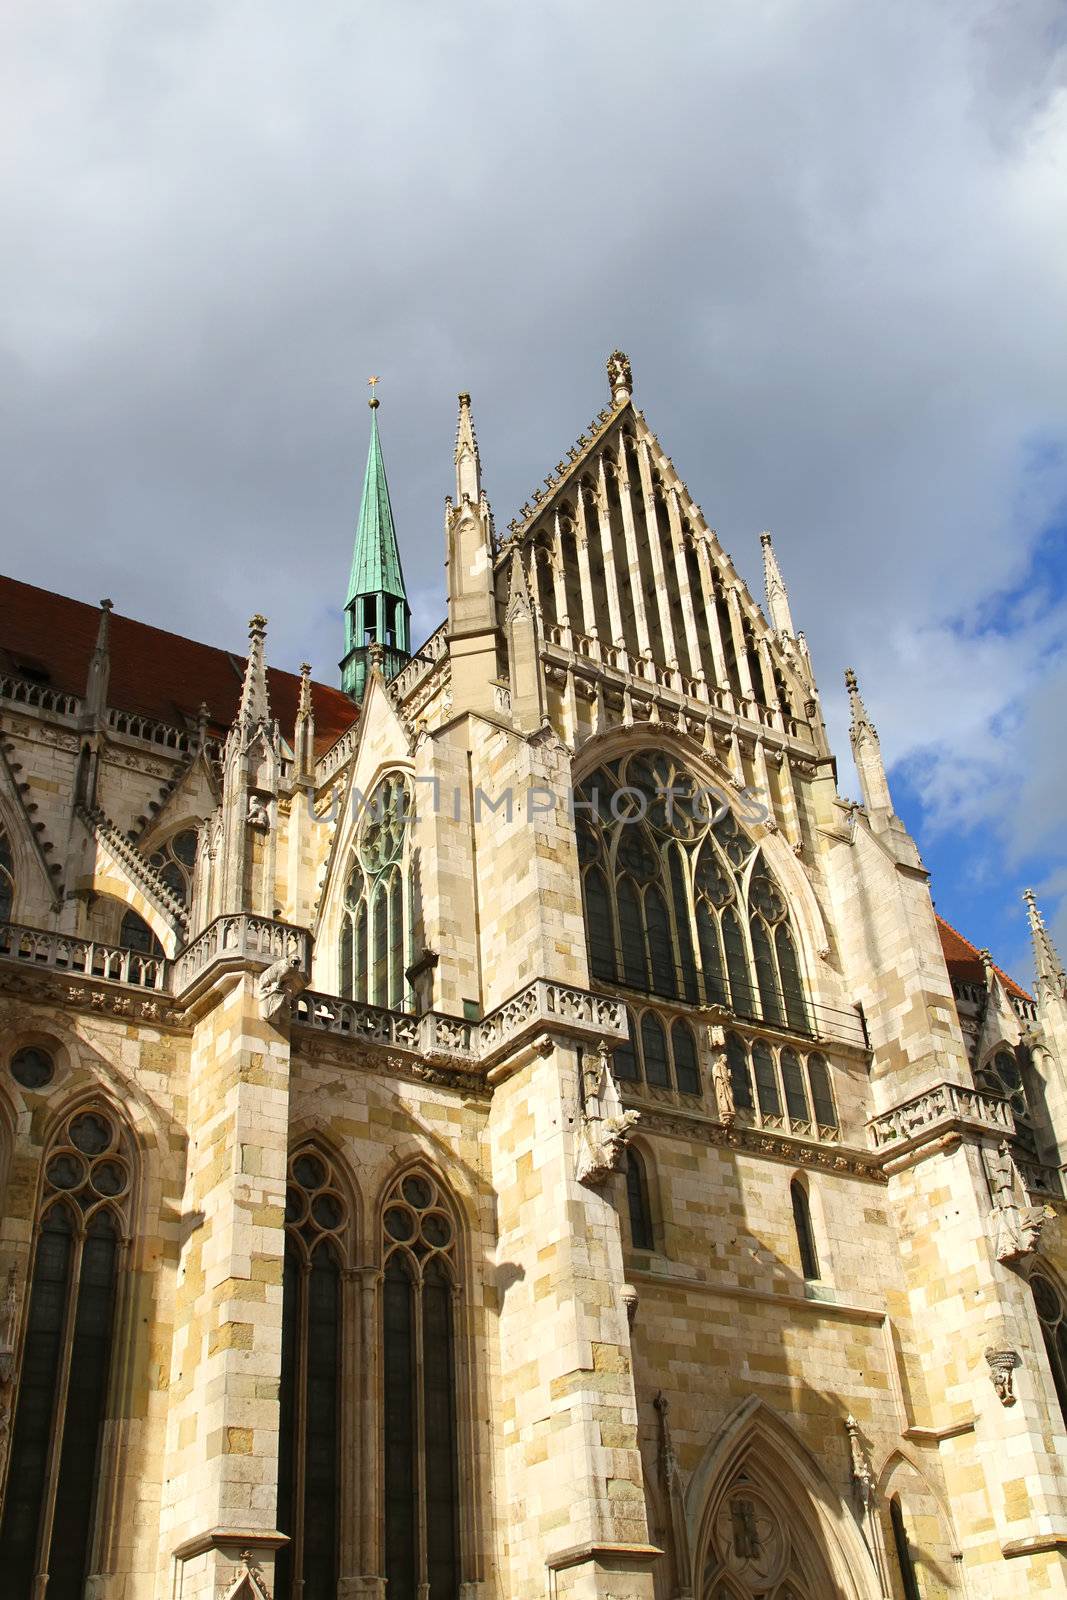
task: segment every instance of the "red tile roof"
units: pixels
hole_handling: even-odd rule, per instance
[[[951,978],[964,982],[985,985],[984,967],[978,949],[941,917],[935,913],[947,967]],[[1001,968],[994,967],[1009,994],[1029,1001],[1032,997],[1017,984]]]
[[[207,705],[213,731],[220,735],[229,727],[238,705],[245,658],[136,621],[112,612],[110,634],[110,673],[108,701],[116,709],[137,713],[179,727],[195,724],[201,702]],[[98,608],[0,575],[0,669],[36,678],[63,692],[83,695],[100,616]],[[317,755],[321,755],[356,718],[359,710],[336,686],[313,684]],[[298,702],[299,676],[274,668],[267,669],[271,709],[285,737],[292,738]]]

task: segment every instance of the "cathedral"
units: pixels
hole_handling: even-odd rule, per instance
[[[771,534],[761,534],[764,595],[755,598],[635,403],[629,361],[610,356],[606,402],[503,531],[490,512],[469,395],[462,394],[443,532],[448,617],[415,649],[374,397],[336,687],[271,667],[263,615],[237,655],[17,581],[0,578],[0,1588],[4,1600],[977,1600],[1067,1595],[1067,978],[1033,895],[1026,896],[1036,967],[1030,992],[934,913],[927,870],[894,807],[876,732],[852,670],[846,674],[860,799],[842,794],[807,641],[796,627]]]

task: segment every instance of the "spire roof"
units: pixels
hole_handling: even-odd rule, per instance
[[[267,622],[262,614],[256,613],[248,623],[250,642],[243,680],[240,700],[234,722],[253,724],[270,721],[269,695],[264,654],[264,644]]]
[[[1065,987],[1065,973],[1056,948],[1047,929],[1033,890],[1029,888],[1024,891],[1029,926],[1033,943],[1036,974],[1039,987],[1043,983],[1062,993]]]
[[[377,423],[378,400],[373,396],[368,403],[371,409],[371,433],[346,604],[363,595],[384,594],[407,600]]]

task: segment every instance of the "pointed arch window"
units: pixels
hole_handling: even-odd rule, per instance
[[[692,1027],[685,1018],[677,1017],[668,1023],[654,1011],[646,1008],[636,1019],[634,1012],[627,1008],[628,1039],[615,1048],[612,1061],[613,1076],[620,1082],[643,1084],[654,1089],[675,1090],[682,1094],[699,1095],[701,1091],[696,1040]]]
[[[405,972],[411,954],[411,902],[408,860],[412,790],[405,776],[393,772],[379,782],[366,805],[345,890],[338,944],[340,994],[345,997],[395,1010],[407,1008],[408,990]]]
[[[128,1139],[111,1111],[95,1105],[72,1112],[62,1123],[46,1149],[7,1489],[0,1535],[0,1564],[9,1593],[21,1595],[47,1591],[52,1600],[81,1600],[91,1568],[97,1488],[123,1253],[126,1244],[133,1169]]]
[[[792,1133],[838,1143],[840,1133],[829,1064],[820,1053],[803,1054],[792,1047],[759,1036],[750,1041],[731,1031],[726,1034],[726,1058],[734,1109],[750,1116],[766,1127],[787,1127]]]
[[[920,1592],[899,1495],[894,1495],[890,1501],[890,1518],[898,1567],[900,1572],[905,1600],[921,1600]]]
[[[796,942],[785,899],[765,861],[731,813],[723,813],[716,793],[705,790],[685,767],[665,753],[635,752],[595,771],[579,785],[577,829],[592,976],[665,999],[725,1006],[742,1016],[805,1032],[811,1031]]]
[[[457,1600],[460,1578],[458,1426],[455,1306],[459,1283],[457,1232],[452,1212],[437,1181],[422,1170],[409,1172],[392,1187],[383,1212],[383,1342],[385,1546],[385,1575],[392,1600]]]
[[[634,1249],[651,1251],[655,1248],[653,1227],[646,1172],[642,1156],[632,1145],[628,1145],[626,1156],[626,1188],[631,1244]]]
[[[159,847],[149,858],[150,864],[156,869],[175,897],[182,905],[187,906],[191,903],[193,880],[197,851],[197,831],[193,828],[186,828],[178,832]]]
[[[147,922],[132,908],[124,914],[119,930],[119,944],[124,948],[157,959],[164,958],[165,953],[162,945]]]
[[[15,891],[15,881],[13,857],[9,838],[5,829],[0,825],[0,922],[10,921],[13,907]]]
[[[978,1087],[1009,1101],[1017,1137],[1027,1153],[1037,1158],[1038,1150],[1033,1117],[1027,1094],[1023,1067],[1015,1053],[1002,1046],[975,1075]]]
[[[807,1191],[800,1178],[794,1178],[789,1185],[793,1217],[803,1276],[806,1281],[818,1280],[820,1276],[818,1259]]]
[[[1034,1274],[1029,1281],[1063,1418],[1067,1425],[1067,1312],[1061,1295],[1050,1279],[1040,1274]]]
[[[339,1572],[340,1473],[342,1390],[343,1280],[351,1218],[345,1190],[328,1158],[312,1145],[291,1156],[288,1173],[283,1291],[277,1527],[290,1538],[276,1558],[275,1600],[334,1600]]]

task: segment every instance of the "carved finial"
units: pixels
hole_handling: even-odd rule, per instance
[[[480,455],[473,422],[470,393],[462,392],[458,395],[459,407],[455,453],[454,457],[456,470],[456,504],[461,507],[465,498],[475,505],[481,497]]]
[[[1056,947],[1049,933],[1032,888],[1026,888],[1023,893],[1034,952],[1038,997],[1054,996],[1067,999],[1067,978]]]
[[[786,586],[773,548],[771,532],[763,531],[760,535],[764,564],[765,592],[768,612],[772,627],[780,634],[790,637],[795,635]]]
[[[268,689],[264,656],[264,644],[267,620],[262,614],[256,613],[250,619],[248,624],[250,643],[237,716],[237,720],[252,723],[268,721],[270,716]]]
[[[294,748],[296,775],[299,781],[306,782],[312,780],[314,767],[314,718],[313,714],[310,664],[304,661],[300,668],[300,682],[299,697],[294,734]]]
[[[859,691],[856,674],[851,667],[845,671],[845,681],[850,703],[850,740],[861,787],[864,806],[871,812],[892,813],[892,802],[877,732],[870,719]]]
[[[617,348],[609,357],[606,364],[613,404],[618,406],[629,400],[632,392],[632,370],[628,357]]]

